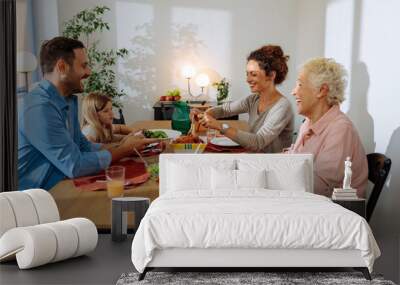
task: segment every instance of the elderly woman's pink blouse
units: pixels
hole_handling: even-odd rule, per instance
[[[308,118],[305,120],[300,129],[298,137],[295,144],[287,153],[312,153],[314,156],[314,193],[324,195],[330,197],[334,187],[341,188],[344,176],[344,163],[346,157],[350,157],[352,162],[352,177],[351,186],[356,189],[359,197],[365,197],[365,193],[368,179],[368,166],[365,152],[357,131],[351,121],[345,114],[341,112],[338,105],[333,105],[328,112],[315,123],[312,125]]]

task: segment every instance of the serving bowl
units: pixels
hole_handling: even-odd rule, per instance
[[[207,145],[206,143],[171,143],[171,147],[174,153],[203,153]]]

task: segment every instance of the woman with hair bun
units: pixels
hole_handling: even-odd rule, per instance
[[[290,102],[276,87],[284,81],[288,72],[287,62],[289,57],[285,55],[280,46],[270,45],[266,45],[250,53],[247,59],[247,66],[246,70],[247,80],[252,93],[251,95],[239,101],[229,102],[219,106],[209,109],[201,115],[197,109],[192,112],[197,114],[201,124],[209,128],[215,129],[247,149],[258,152],[273,153],[282,152],[282,149],[291,145],[293,129],[293,119],[294,117]],[[249,116],[249,131],[243,131],[222,123],[215,119],[236,115],[248,112]]]

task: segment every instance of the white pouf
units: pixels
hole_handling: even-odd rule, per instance
[[[59,221],[59,213],[55,202],[51,195],[47,191],[40,189],[33,189],[25,191],[5,192],[0,193],[0,211],[1,215],[0,232],[0,261],[4,261],[16,258],[18,265],[20,269],[26,269],[86,254],[96,248],[98,237],[97,229],[93,222],[85,218],[75,218],[63,221]]]

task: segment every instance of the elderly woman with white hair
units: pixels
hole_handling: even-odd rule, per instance
[[[314,157],[314,193],[330,197],[334,187],[341,188],[344,176],[344,162],[348,156],[351,160],[353,172],[351,186],[356,189],[358,197],[365,197],[368,175],[368,166],[364,149],[357,131],[349,118],[340,110],[339,106],[344,100],[344,92],[346,85],[346,72],[343,67],[332,59],[324,58],[315,58],[304,64],[300,70],[296,85],[292,93],[296,100],[298,113],[306,118],[300,129],[296,142],[287,153],[312,153]]]

